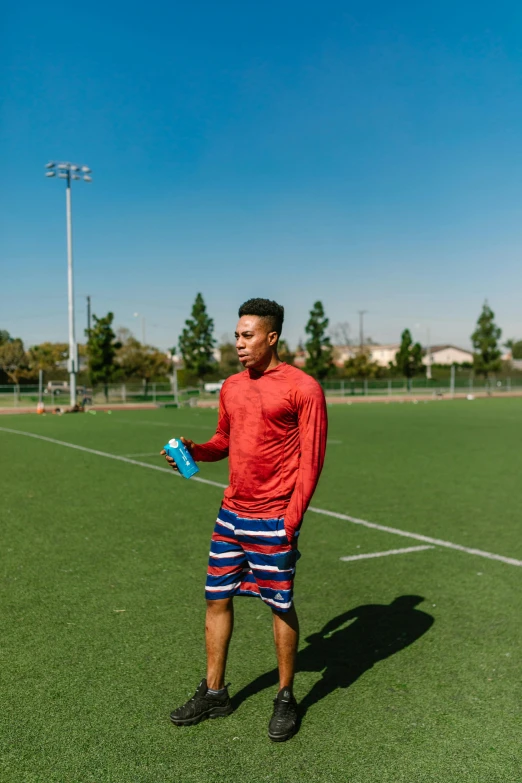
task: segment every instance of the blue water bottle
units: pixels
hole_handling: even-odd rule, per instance
[[[200,471],[195,462],[187,449],[181,441],[173,438],[163,447],[168,456],[174,459],[181,475],[188,479],[198,472]]]

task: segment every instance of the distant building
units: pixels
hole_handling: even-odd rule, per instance
[[[397,353],[399,349],[399,344],[369,344],[363,346],[363,351],[368,354],[371,362],[375,362],[382,367],[388,367],[390,362],[394,362]],[[359,345],[350,345],[346,346],[334,346],[334,363],[339,367],[343,367],[346,361],[356,357],[360,350]]]
[[[394,344],[370,345],[365,347],[369,352],[371,361],[376,362],[379,366],[388,368],[390,362],[394,363],[398,352],[400,348],[400,344],[396,343]]]
[[[430,346],[430,350],[431,364],[452,366],[450,365],[454,364],[458,365],[473,362],[473,355],[471,352],[452,345],[447,344],[443,345]],[[426,354],[422,361],[426,366],[428,363],[428,357]]]

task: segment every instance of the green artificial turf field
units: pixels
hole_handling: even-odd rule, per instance
[[[295,590],[302,631],[295,691],[304,712],[300,732],[288,743],[272,744],[266,734],[276,688],[270,610],[257,599],[237,598],[235,635],[231,646],[228,675],[237,708],[232,716],[183,729],[170,725],[168,712],[191,696],[204,672],[204,582],[209,541],[222,489],[145,466],[166,467],[157,453],[169,437],[182,434],[202,442],[214,432],[215,410],[166,410],[71,416],[0,416],[0,474],[2,479],[0,780],[4,783],[259,783],[341,782],[363,783],[519,783],[522,779],[521,567],[441,546],[391,556],[345,561],[339,558],[429,544],[315,512],[306,514]],[[522,561],[521,504],[522,399],[409,404],[330,406],[330,438],[324,472],[312,506]],[[8,432],[7,427],[145,463],[139,465]],[[201,466],[201,477],[220,483],[227,481],[225,462]]]

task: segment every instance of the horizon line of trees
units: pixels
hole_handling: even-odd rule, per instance
[[[80,356],[87,359],[87,369],[79,374],[91,385],[107,386],[111,383],[139,380],[147,387],[151,382],[168,380],[172,372],[173,357],[178,351],[184,362],[182,385],[189,385],[219,377],[226,377],[241,370],[234,345],[226,335],[219,344],[220,358],[217,362],[214,355],[216,344],[213,319],[209,317],[202,294],[198,292],[177,344],[167,352],[150,345],[144,345],[125,327],[114,329],[114,313],[99,317],[94,315],[91,330],[85,330],[86,343],[78,346]],[[422,361],[424,353],[420,343],[414,342],[409,328],[402,332],[400,346],[394,361],[384,368],[371,359],[372,338],[366,338],[365,344],[339,368],[334,362],[334,347],[339,344],[350,345],[350,328],[347,322],[331,327],[320,300],[313,304],[305,329],[307,340],[299,342],[296,351],[292,351],[285,339],[280,338],[278,348],[280,358],[292,365],[297,354],[306,356],[304,370],[320,381],[333,377],[367,379],[398,376],[410,379],[427,371]],[[69,349],[68,343],[43,342],[26,350],[20,338],[13,338],[6,330],[0,330],[0,370],[10,382],[37,381],[39,371],[67,375],[65,368]],[[494,313],[485,301],[471,337],[473,348],[473,370],[486,378],[501,370],[501,330],[494,322]],[[503,344],[511,350],[514,359],[522,358],[522,341],[512,338]]]

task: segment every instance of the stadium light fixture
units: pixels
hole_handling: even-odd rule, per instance
[[[71,180],[79,180],[92,181],[92,177],[84,174],[91,174],[91,168],[68,162],[51,162],[46,164],[46,177],[56,177],[55,167],[58,173],[58,177],[66,180],[66,213],[67,247],[68,283],[68,312],[69,334],[69,351],[68,368],[70,379],[70,397],[71,407],[76,404],[76,375],[78,371],[78,354],[75,333],[74,300],[73,271],[72,228]],[[80,176],[80,172],[85,176]]]

